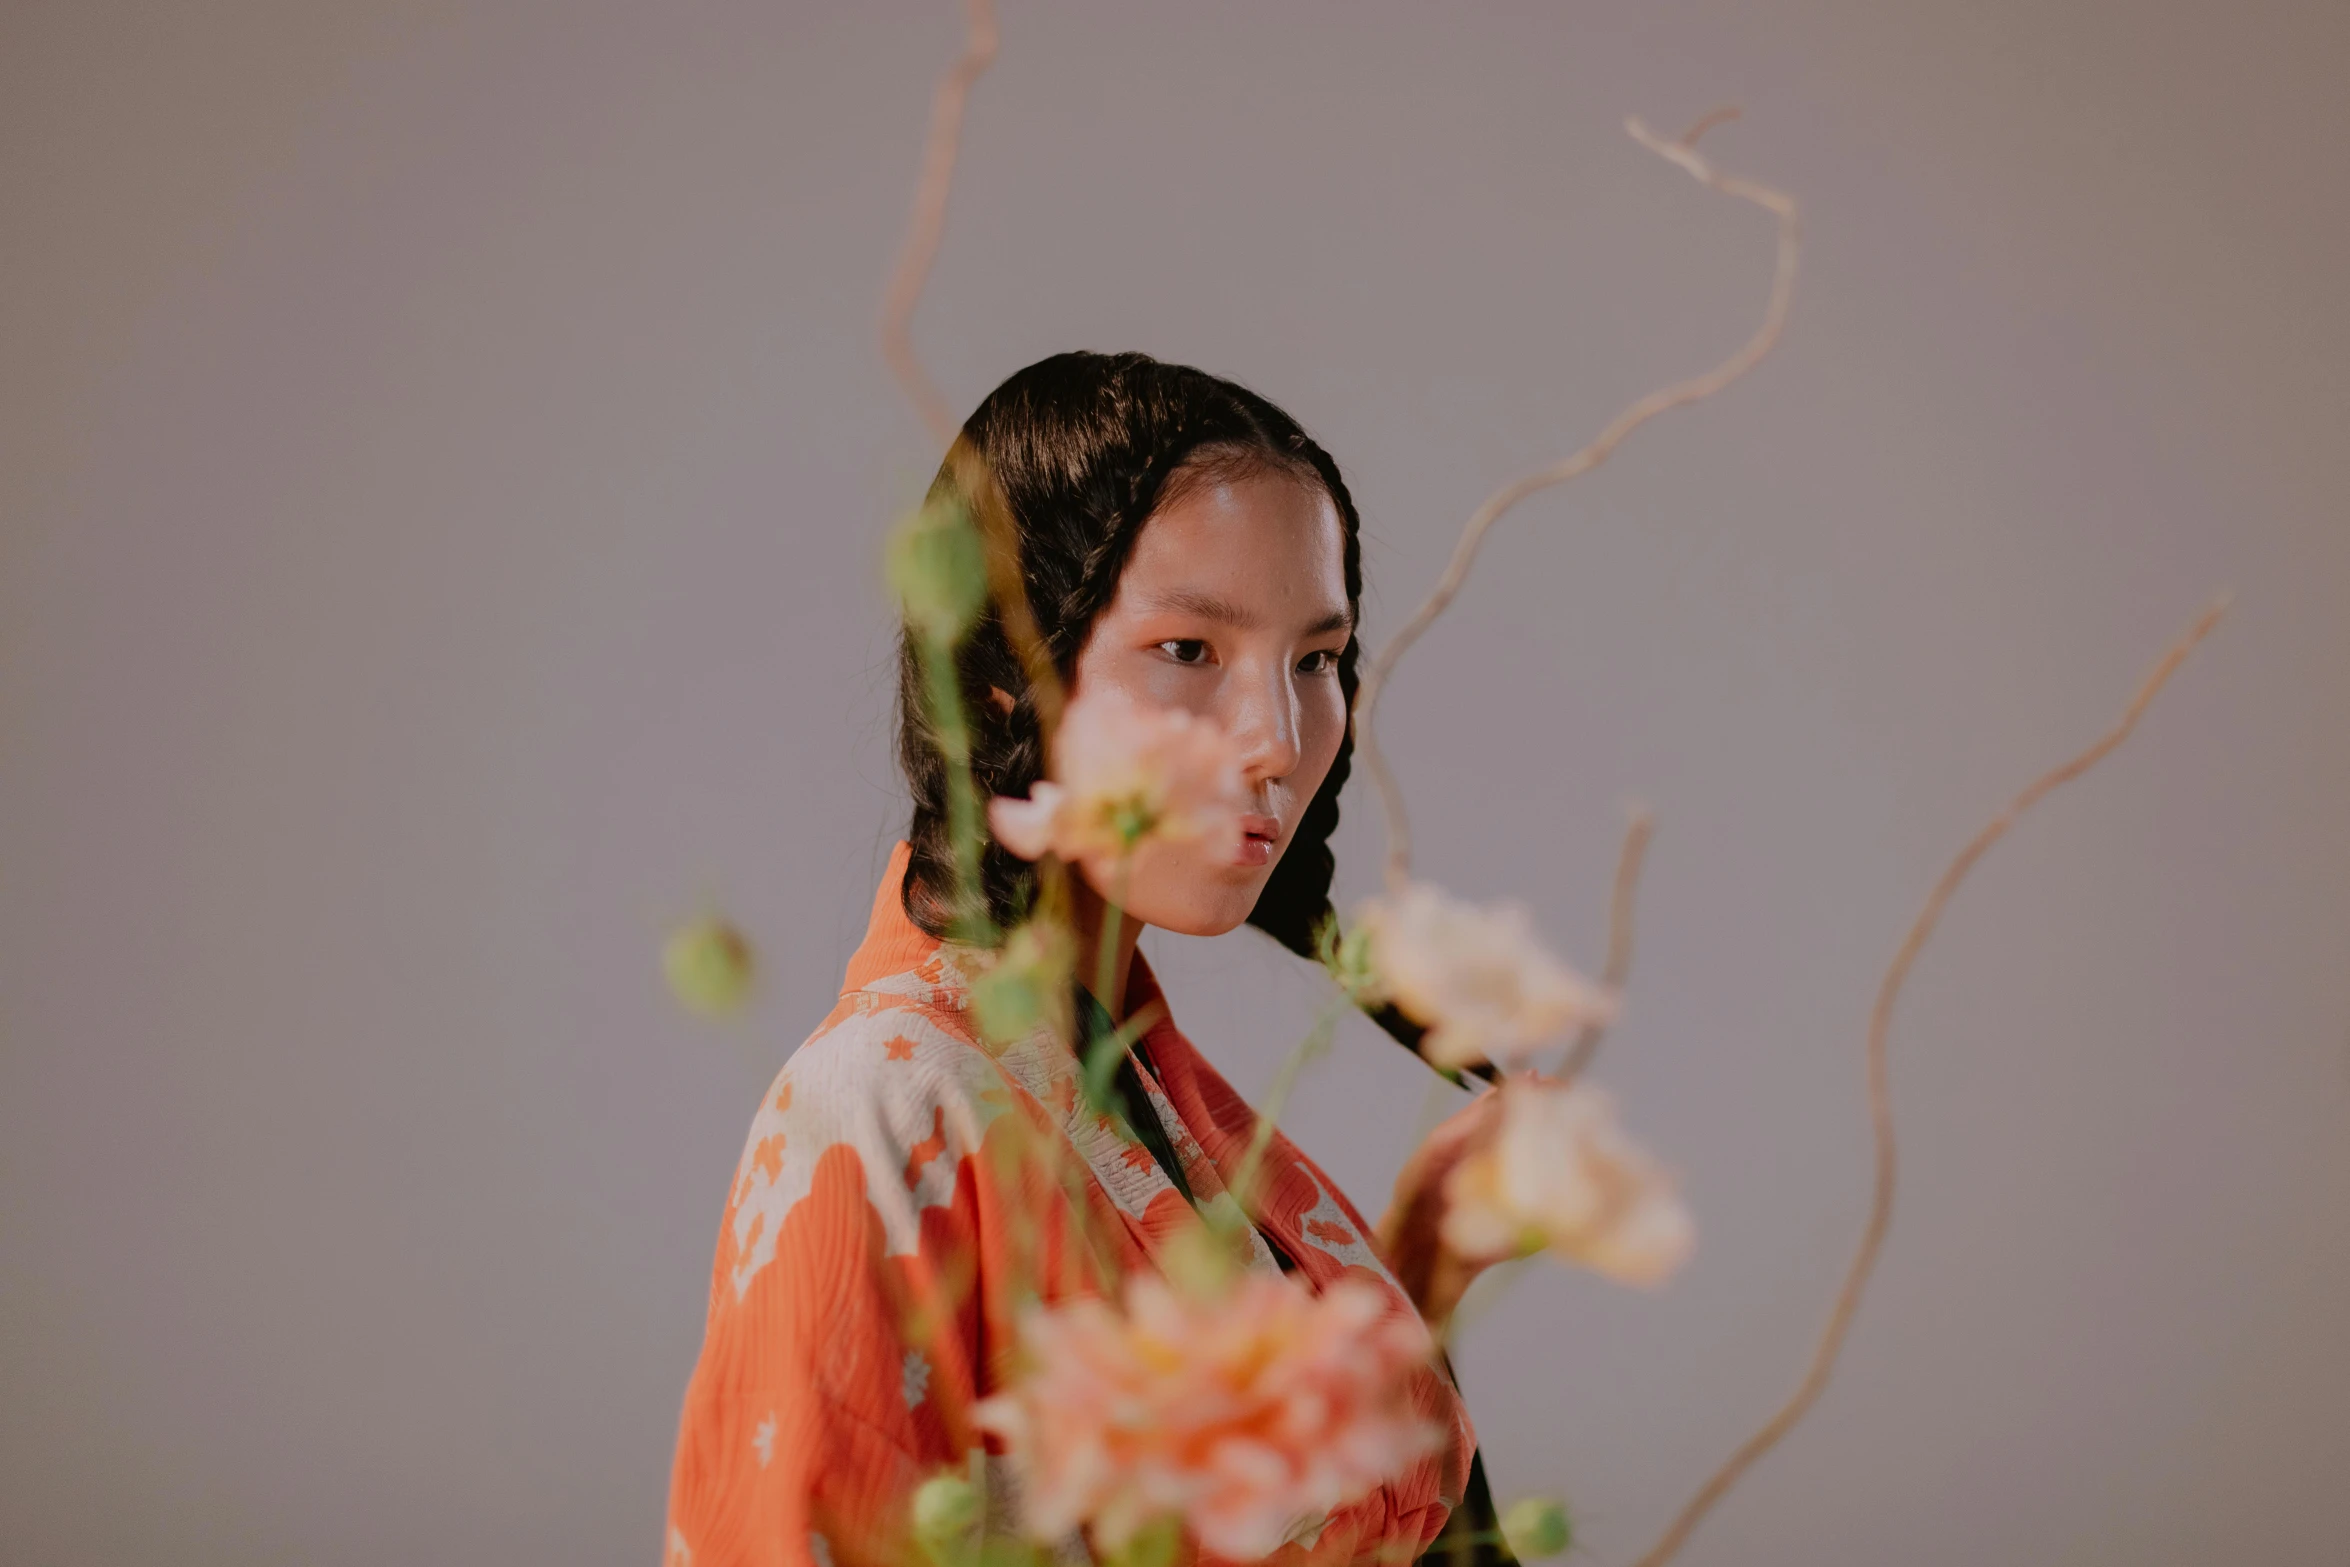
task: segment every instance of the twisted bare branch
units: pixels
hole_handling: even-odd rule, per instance
[[[1648,843],[1653,835],[1654,817],[1646,808],[1634,808],[1620,850],[1610,903],[1608,950],[1601,980],[1610,993],[1621,996],[1628,980],[1633,951],[1634,898]],[[1569,1050],[1558,1079],[1571,1082],[1587,1069],[1605,1033],[1605,1024],[1595,1021],[1584,1024]]]
[[[1866,1043],[1868,1098],[1875,1148],[1873,1197],[1868,1218],[1806,1372],[1794,1393],[1700,1488],[1635,1567],[1662,1567],[1677,1553],[1699,1523],[1753,1464],[1787,1435],[1823,1394],[1883,1245],[1891,1218],[1898,1166],[1889,1084],[1887,1043],[1894,1005],[1916,960],[1933,933],[1952,895],[1979,859],[2043,796],[2086,772],[2126,740],[2151,702],[2194,648],[2215,627],[2229,605],[2224,594],[2170,645],[2144,680],[2118,721],[2088,748],[2030,784],[1959,852],[1937,881],[1884,974],[1870,1019]]]
[[[1744,346],[1712,370],[1647,394],[1620,413],[1585,447],[1561,461],[1511,482],[1490,496],[1470,518],[1436,587],[1412,617],[1364,668],[1354,707],[1355,750],[1378,791],[1388,831],[1387,880],[1391,891],[1400,890],[1409,877],[1411,837],[1401,791],[1376,740],[1374,719],[1377,700],[1400,659],[1456,597],[1490,528],[1516,504],[1536,492],[1578,478],[1603,463],[1630,433],[1659,415],[1700,402],[1737,380],[1768,354],[1780,336],[1791,306],[1799,252],[1797,213],[1793,199],[1775,190],[1721,173],[1695,150],[1696,140],[1715,125],[1736,116],[1737,110],[1725,107],[1706,115],[1675,141],[1662,141],[1635,118],[1627,122],[1627,131],[1644,146],[1677,164],[1712,190],[1759,206],[1778,219],[1778,252],[1772,288],[1762,324]]]
[[[909,224],[884,296],[880,329],[883,356],[928,431],[942,447],[953,440],[960,423],[915,353],[910,334],[911,320],[942,242],[946,210],[959,149],[964,116],[972,86],[995,58],[998,35],[992,0],[966,0],[967,33],[964,51],[943,73],[934,91],[931,116]]]

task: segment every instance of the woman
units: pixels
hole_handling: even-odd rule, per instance
[[[1138,355],[1062,354],[1018,372],[969,419],[931,497],[977,507],[961,475],[990,474],[1016,535],[1032,630],[1072,696],[1186,711],[1215,723],[1237,750],[1250,805],[1241,841],[1153,839],[1117,868],[1081,859],[1068,883],[1079,975],[1105,994],[1077,998],[1097,1026],[1150,1019],[1116,1073],[1123,1116],[1096,1115],[1080,1090],[1078,1057],[1049,1034],[1039,1049],[989,1050],[972,1018],[972,981],[988,958],[959,942],[949,767],[926,712],[920,639],[905,638],[901,754],[914,805],[833,1013],[784,1068],[755,1119],[719,1238],[704,1352],[686,1396],[671,1499],[670,1560],[697,1564],[907,1561],[911,1493],[982,1445],[971,1408],[995,1390],[1025,1302],[1098,1287],[1087,1267],[1154,1273],[1235,1183],[1256,1118],[1175,1027],[1135,941],[1141,925],[1204,936],[1252,923],[1308,959],[1330,907],[1331,834],[1348,765],[1360,582],[1357,512],[1335,465],[1289,416],[1236,384]],[[1502,1560],[1470,1423],[1447,1373],[1420,1369],[1410,1399],[1436,1435],[1432,1450],[1370,1495],[1299,1528],[1274,1561],[1411,1561],[1434,1548],[1450,1560]],[[1370,1282],[1402,1313],[1417,1306],[1373,1249],[1365,1220],[1314,1163],[1274,1133],[1246,1201],[1257,1258],[1321,1291],[1343,1278]],[[1040,781],[1041,702],[1003,617],[991,609],[955,647],[979,792],[1017,800]],[[989,841],[976,878],[993,923],[1008,928],[1035,897],[1036,868]],[[1068,1157],[1065,1180],[1022,1179],[1004,1153],[1015,1130],[1041,1128]],[[983,1464],[991,1526],[1007,1525],[1009,1477],[999,1458]],[[1381,1019],[1409,1045],[1417,1032],[1390,1012]]]

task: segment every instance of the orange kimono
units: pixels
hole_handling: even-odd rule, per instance
[[[966,1010],[974,954],[924,934],[901,909],[907,845],[898,844],[834,1010],[786,1064],[755,1115],[717,1243],[704,1349],[685,1396],[668,1517],[666,1567],[843,1567],[919,1561],[907,1533],[912,1490],[942,1470],[981,1479],[991,1532],[1016,1527],[1012,1470],[971,1426],[971,1406],[997,1389],[1023,1306],[1093,1289],[1105,1260],[1119,1275],[1153,1269],[1171,1237],[1201,1221],[1193,1205],[1230,1204],[1227,1186],[1255,1130],[1255,1116],[1164,1015],[1138,1048],[1144,1090],[1190,1189],[1191,1203],[1121,1123],[1084,1106],[1074,1054],[1049,1033],[1002,1051],[984,1048]],[[1443,1433],[1440,1445],[1391,1483],[1297,1535],[1267,1560],[1281,1565],[1348,1562],[1379,1552],[1408,1563],[1436,1536],[1467,1486],[1475,1439],[1457,1391],[1438,1369],[1416,1371],[1413,1403]],[[1253,1238],[1261,1268],[1285,1262],[1316,1291],[1345,1276],[1370,1281],[1413,1310],[1371,1246],[1363,1218],[1319,1168],[1276,1132],[1267,1151]],[[1160,995],[1139,953],[1129,985],[1137,1009]],[[1088,1560],[1081,1536],[1060,1547],[1062,1560]]]

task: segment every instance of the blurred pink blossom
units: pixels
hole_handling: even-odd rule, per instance
[[[1357,921],[1368,934],[1373,984],[1409,1016],[1429,1029],[1423,1048],[1429,1061],[1456,1068],[1487,1059],[1504,1066],[1519,1065],[1575,1027],[1612,1022],[1618,1010],[1617,998],[1552,955],[1535,934],[1525,909],[1510,903],[1485,908],[1454,898],[1433,885],[1414,881],[1399,893],[1368,900]]]
[[[1251,1273],[1214,1292],[1184,1292],[1154,1276],[1129,1279],[1123,1312],[1090,1298],[1030,1314],[1021,1331],[1029,1370],[1013,1389],[978,1405],[978,1424],[1004,1438],[1021,1473],[1027,1528],[1038,1539],[1058,1539],[1080,1524],[1091,1526],[1097,1545],[1114,1551],[1157,1517],[1177,1516],[1206,1550],[1238,1560],[1262,1557],[1328,1512],[1366,1495],[1431,1448],[1438,1436],[1409,1402],[1409,1373],[1433,1352],[1425,1325],[1366,1284],[1342,1281],[1318,1296],[1278,1275]]]
[[[1054,741],[1053,778],[1035,784],[1027,800],[997,797],[989,805],[989,822],[997,840],[1022,859],[1036,860],[1051,852],[1068,861],[1123,856],[1145,839],[1205,836],[1238,844],[1248,799],[1239,752],[1219,725],[1179,708],[1145,708],[1113,692],[1080,695],[1068,706]]]
[[[1619,1130],[1610,1098],[1594,1087],[1515,1077],[1500,1087],[1500,1126],[1492,1139],[1463,1159],[1447,1177],[1443,1242],[1462,1256],[1481,1259],[1543,1248],[1625,1284],[1661,1285],[1693,1249],[1693,1223],[1662,1168]]]

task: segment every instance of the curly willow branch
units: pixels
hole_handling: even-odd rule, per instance
[[[1608,949],[1601,981],[1609,992],[1620,996],[1627,984],[1633,955],[1633,925],[1634,899],[1648,844],[1653,834],[1654,817],[1644,806],[1633,809],[1620,850],[1610,903]],[[1605,1024],[1595,1021],[1583,1025],[1558,1074],[1560,1081],[1572,1081],[1587,1069],[1605,1034]]]
[[[1000,42],[992,0],[966,0],[967,33],[964,52],[944,71],[933,93],[930,125],[906,235],[884,296],[881,326],[882,353],[920,419],[946,450],[962,493],[973,498],[975,518],[985,544],[990,590],[1034,690],[1049,745],[1063,702],[1060,683],[1029,606],[1020,572],[1017,534],[1002,494],[980,453],[960,438],[960,425],[913,349],[909,325],[943,241],[946,211],[959,152],[962,126],[972,86],[993,62]]]
[[[942,446],[952,441],[959,427],[948,404],[916,355],[910,336],[911,320],[942,242],[944,225],[970,89],[996,56],[998,34],[992,0],[967,0],[966,48],[941,76],[933,96],[931,117],[909,225],[884,297],[880,328],[883,355],[926,428]]]
[[[2031,783],[1957,854],[1937,881],[1883,976],[1870,1018],[1865,1050],[1869,1107],[1875,1144],[1874,1188],[1868,1219],[1803,1379],[1792,1396],[1702,1485],[1636,1567],[1665,1567],[1701,1521],[1752,1465],[1787,1435],[1823,1394],[1884,1242],[1892,1213],[1898,1165],[1889,1087],[1887,1042],[1895,1003],[1916,960],[1933,933],[1951,897],[1979,859],[2043,796],[2082,775],[2123,743],[2164,685],[2225,613],[2229,602],[2224,594],[2170,645],[2144,680],[2118,721],[2088,748]]]
[[[1450,604],[1463,585],[1488,531],[1509,509],[1536,492],[1578,478],[1602,464],[1631,433],[1658,415],[1700,402],[1731,384],[1765,358],[1781,335],[1791,305],[1800,247],[1795,202],[1780,192],[1722,173],[1695,151],[1695,141],[1715,125],[1736,116],[1737,110],[1726,108],[1709,113],[1675,141],[1663,141],[1636,118],[1627,121],[1627,131],[1639,143],[1683,168],[1711,190],[1760,206],[1778,220],[1778,253],[1772,288],[1762,324],[1742,348],[1711,371],[1652,392],[1626,408],[1584,448],[1557,463],[1516,480],[1491,495],[1469,519],[1440,580],[1428,598],[1364,670],[1354,708],[1355,749],[1378,791],[1388,830],[1387,881],[1398,890],[1410,875],[1410,835],[1401,791],[1376,740],[1374,717],[1377,700],[1399,660]]]

